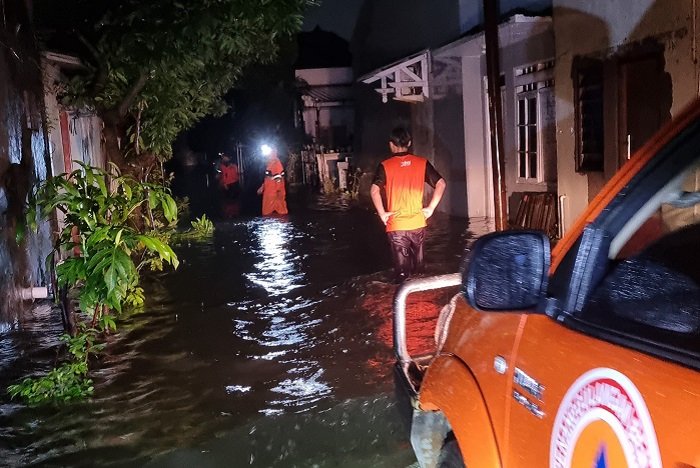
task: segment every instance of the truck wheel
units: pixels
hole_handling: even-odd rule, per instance
[[[467,468],[464,462],[457,442],[453,435],[445,441],[445,442],[441,450],[437,467],[440,468]]]

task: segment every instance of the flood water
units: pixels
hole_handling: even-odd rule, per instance
[[[147,305],[143,311],[121,320],[119,329],[94,367],[95,395],[90,401],[57,408],[29,408],[10,401],[5,393],[0,401],[0,464],[8,466],[133,466],[166,467],[248,466],[263,467],[407,467],[416,464],[393,398],[391,302],[395,287],[390,281],[390,260],[384,230],[376,216],[367,210],[321,201],[305,207],[291,205],[292,214],[284,218],[237,217],[217,223],[213,240],[179,245],[176,249],[182,263],[177,271],[145,275]],[[20,326],[16,325],[0,333],[0,383],[3,389],[18,377],[50,368],[56,356],[57,337],[62,333],[59,315],[40,307]],[[431,221],[426,248],[429,274],[455,273],[467,245],[487,229],[486,223],[436,215]],[[411,351],[429,350],[432,345],[432,326],[440,308],[456,291],[420,294],[409,305],[409,342]]]

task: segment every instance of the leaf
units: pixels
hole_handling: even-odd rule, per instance
[[[173,198],[169,195],[163,193],[162,200],[162,205],[164,213],[165,218],[171,223],[177,220],[177,206]]]
[[[107,289],[108,294],[111,294],[112,291],[116,289],[118,280],[119,280],[119,275],[115,264],[113,263],[104,271],[104,279]]]
[[[108,197],[108,191],[106,185],[106,183],[104,177],[97,177],[96,180],[97,183],[101,193],[104,197]]]
[[[131,200],[132,196],[132,189],[129,184],[128,182],[124,181],[121,186],[124,193],[127,199],[127,200]]]
[[[122,229],[120,229],[117,233],[115,239],[114,243],[117,247],[120,243],[122,234],[124,230]]]
[[[20,246],[24,240],[26,236],[27,228],[27,223],[21,219],[17,221],[15,228],[15,243]]]
[[[155,191],[150,190],[149,193],[148,197],[149,201],[149,207],[151,210],[155,209],[158,203],[157,195]]]
[[[146,248],[151,251],[157,252],[158,248],[154,241],[154,238],[144,235],[139,235],[137,236],[136,236],[139,241],[143,243]]]

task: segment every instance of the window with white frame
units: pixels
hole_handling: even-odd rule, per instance
[[[522,183],[545,183],[545,158],[551,157],[553,137],[552,133],[554,124],[552,112],[553,104],[553,59],[516,68],[514,72],[515,96],[515,119],[516,181]]]
[[[516,138],[517,160],[517,178],[524,181],[531,181],[535,182],[541,180],[541,169],[539,145],[539,121],[538,94],[536,89],[517,94],[516,107]]]

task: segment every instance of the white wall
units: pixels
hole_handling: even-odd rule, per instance
[[[486,110],[484,96],[484,82],[483,78],[485,74],[484,59],[480,52],[482,41],[473,43],[473,48],[467,50],[463,60],[463,85],[465,128],[465,157],[467,184],[468,212],[470,217],[491,217],[495,216],[493,199],[492,168],[490,159],[488,117]],[[478,50],[478,55],[474,54]]]
[[[466,182],[468,217],[494,217],[493,187],[488,120],[488,111],[486,105],[485,86],[486,64],[484,52],[484,34],[477,35],[459,40],[434,52],[436,56],[441,54],[462,56],[462,83],[464,126]],[[553,58],[554,52],[551,23],[547,18],[531,18],[519,17],[499,27],[501,71],[505,76],[504,123],[504,147],[506,188],[510,196],[512,192],[553,190],[555,185],[544,182],[540,184],[526,184],[516,183],[515,124],[514,118],[515,92],[514,74],[515,68]]]
[[[306,81],[310,85],[350,84],[353,82],[353,72],[351,67],[336,67],[334,68],[300,69],[295,71],[295,76],[299,79]]]

